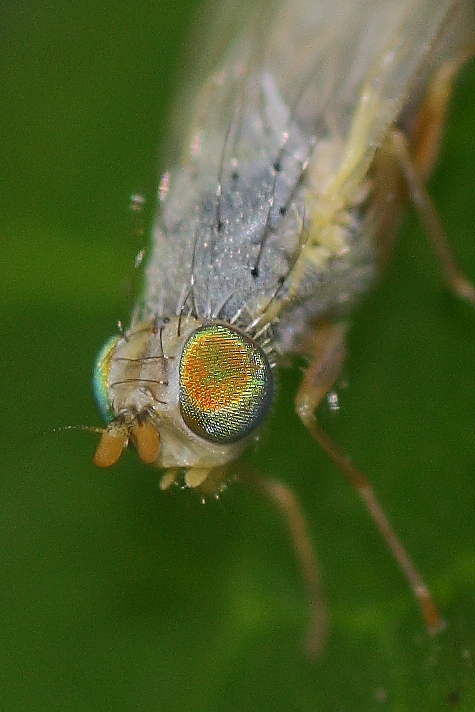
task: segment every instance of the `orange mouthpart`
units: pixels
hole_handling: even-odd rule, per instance
[[[160,436],[158,431],[150,422],[147,422],[131,427],[131,433],[135,443],[139,458],[146,464],[151,464],[156,461],[160,450]]]
[[[102,468],[106,468],[115,464],[120,458],[124,450],[127,446],[129,438],[129,429],[125,427],[107,429],[103,431],[93,459],[95,465]],[[152,464],[157,460],[160,449],[160,436],[158,430],[150,423],[145,423],[137,424],[130,428],[130,433],[133,439],[140,459],[147,464]]]
[[[120,458],[123,451],[127,445],[128,439],[127,430],[121,429],[119,430],[105,430],[102,435],[94,455],[93,461],[96,466],[103,468],[109,467],[116,463]]]

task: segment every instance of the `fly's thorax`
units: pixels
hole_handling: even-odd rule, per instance
[[[106,455],[101,451],[96,463],[103,466],[112,465],[131,438],[134,442],[141,459],[163,468],[194,468],[196,472],[187,474],[187,483],[193,486],[205,477],[204,473],[236,459],[246,444],[256,436],[256,429],[269,408],[273,391],[271,370],[265,352],[245,334],[223,322],[207,322],[190,316],[141,322],[125,334],[106,343],[97,360],[94,382],[98,404],[109,421],[101,442],[106,446]],[[108,442],[113,445],[113,455],[107,456]]]

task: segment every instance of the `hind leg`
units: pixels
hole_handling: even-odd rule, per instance
[[[438,259],[446,282],[451,291],[475,306],[475,288],[472,282],[465,276],[454,255],[435,206],[426,188],[425,182],[430,174],[438,155],[450,100],[452,96],[455,79],[461,67],[475,52],[473,47],[454,59],[443,64],[436,73],[427,91],[426,95],[408,135],[397,130],[392,133],[388,145],[388,149],[399,164],[403,180],[405,181],[408,196],[415,207]]]
[[[452,60],[445,62],[437,71],[429,86],[423,102],[410,129],[408,142],[412,161],[422,179],[426,180],[434,167],[438,157],[443,136],[450,102],[452,98],[455,81],[462,66],[475,52],[475,48],[472,48]]]
[[[393,130],[378,151],[373,162],[374,202],[382,207],[376,211],[379,220],[376,231],[377,237],[376,243],[379,266],[383,269],[388,263],[396,237],[402,205],[409,199],[416,209],[438,259],[447,285],[456,295],[475,305],[475,288],[460,268],[451,248],[435,206],[428,192],[425,184],[437,160],[455,80],[462,65],[475,52],[473,48],[439,67],[428,88],[424,99],[415,117],[402,128]]]
[[[429,240],[439,261],[442,272],[447,285],[454,294],[475,306],[475,287],[462,271],[454,255],[436,208],[427,190],[420,170],[411,153],[407,139],[402,132],[396,130],[391,133],[391,144],[395,157],[398,161],[409,192],[409,196],[417,211]]]

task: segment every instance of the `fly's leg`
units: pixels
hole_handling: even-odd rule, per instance
[[[409,192],[409,196],[415,207],[438,259],[447,285],[457,296],[464,299],[475,307],[475,287],[465,275],[459,266],[453,254],[436,208],[427,190],[420,172],[411,155],[406,137],[401,131],[393,131],[391,135],[391,142],[394,153],[398,161]]]
[[[308,530],[308,526],[300,504],[291,489],[282,482],[263,477],[252,476],[252,484],[273,503],[281,513],[286,523],[305,586],[308,598],[310,610],[310,619],[306,636],[305,651],[309,657],[315,658],[322,652],[326,641],[328,629],[328,616],[323,594],[322,594],[318,563],[314,547]]]
[[[340,470],[349,484],[355,488],[405,576],[419,604],[426,627],[430,634],[434,634],[443,629],[444,623],[438,611],[431,594],[422,577],[394,530],[377,498],[373,488],[367,477],[359,470],[320,427],[315,416],[315,411],[322,399],[334,384],[344,359],[345,351],[345,329],[341,324],[325,325],[316,330],[314,337],[314,357],[306,371],[296,399],[296,411],[309,432]]]
[[[410,152],[412,160],[417,169],[420,176],[425,180],[430,174],[438,156],[442,139],[450,101],[452,97],[455,80],[463,64],[475,54],[475,46],[471,46],[452,60],[447,61],[439,68],[431,82],[421,107],[418,112],[413,126],[410,131]]]
[[[475,287],[463,273],[454,256],[435,206],[425,186],[425,182],[437,158],[449,103],[453,90],[454,81],[462,64],[475,53],[475,47],[471,48],[454,59],[442,65],[431,82],[425,99],[419,111],[408,138],[399,130],[392,131],[389,142],[389,149],[398,163],[411,200],[415,207],[440,263],[445,280],[449,288],[458,296],[475,306]]]

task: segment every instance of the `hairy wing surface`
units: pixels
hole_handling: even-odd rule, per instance
[[[374,110],[366,113],[364,155],[358,157],[358,164],[373,153],[389,124],[396,119],[412,83],[453,11],[451,0],[305,0],[263,0],[256,2],[226,2],[209,28],[212,36],[208,44],[195,36],[193,52],[205,58],[193,81],[200,82],[196,91],[184,92],[176,108],[182,135],[169,178],[169,188],[156,224],[152,254],[147,267],[144,312],[161,316],[186,310],[208,317],[230,319],[238,310],[247,309],[250,321],[259,305],[271,298],[288,272],[299,248],[305,217],[305,206],[300,185],[317,143],[329,140],[343,150],[366,88],[376,100]],[[338,172],[338,161],[331,170]]]

